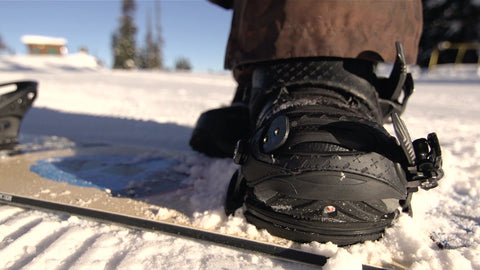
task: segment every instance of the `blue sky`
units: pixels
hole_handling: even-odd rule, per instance
[[[18,54],[26,54],[26,47],[20,40],[22,35],[44,35],[68,39],[67,49],[71,52],[77,52],[81,46],[86,46],[90,53],[103,61],[110,67],[112,62],[111,37],[119,25],[118,19],[121,14],[121,0],[0,0],[0,34],[7,45]],[[230,27],[232,13],[205,0],[160,0],[162,35],[164,40],[163,53],[165,66],[172,68],[177,57],[185,57],[189,59],[195,71],[218,71],[223,70],[223,62],[226,44]],[[135,15],[135,21],[138,28],[137,37],[137,45],[142,45],[145,38],[147,10],[154,10],[154,0],[136,0],[137,7]]]

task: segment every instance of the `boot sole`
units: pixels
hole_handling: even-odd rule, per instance
[[[382,237],[386,227],[390,226],[392,222],[396,217],[397,213],[387,214],[384,219],[374,222],[333,222],[327,217],[321,220],[309,220],[297,218],[257,206],[247,200],[245,216],[248,222],[253,224],[259,229],[265,229],[273,235],[284,238],[303,243],[315,241],[323,243],[331,242],[340,246],[344,246],[367,241],[372,241],[377,240]]]

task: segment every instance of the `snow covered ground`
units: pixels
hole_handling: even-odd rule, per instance
[[[451,67],[428,73],[416,73],[416,90],[403,117],[414,139],[436,130],[443,148],[445,176],[437,189],[417,192],[413,198],[414,218],[402,215],[381,240],[342,248],[329,244],[312,243],[303,245],[286,243],[332,257],[324,269],[360,269],[361,263],[382,264],[390,267],[414,269],[480,269],[480,121],[480,76],[475,68],[459,69]],[[22,139],[58,137],[60,142],[120,144],[189,151],[188,138],[198,116],[204,110],[228,104],[233,96],[235,84],[229,74],[212,74],[111,71],[92,66],[48,64],[38,61],[32,67],[27,60],[0,59],[0,82],[28,79],[39,81],[39,96],[34,107],[24,120],[21,132]],[[309,267],[203,243],[191,241],[160,233],[145,232],[73,217],[0,205],[0,269],[182,269],[186,267],[193,269],[306,269]],[[224,189],[235,166],[227,159],[213,159],[191,152],[192,159],[205,165],[196,172],[204,179],[195,198],[204,207],[191,216],[192,222],[203,227],[214,227],[236,234],[247,234],[251,237],[269,239],[268,234],[249,225],[240,217],[227,219],[221,212]],[[445,248],[441,249],[436,243],[441,243]]]

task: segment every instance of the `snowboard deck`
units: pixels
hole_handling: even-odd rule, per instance
[[[148,198],[147,193],[137,197],[133,188],[129,186],[135,181],[119,183],[116,178],[128,178],[141,171],[151,169],[140,161],[133,160],[145,153],[146,149],[118,146],[94,146],[90,147],[79,147],[22,153],[6,157],[0,162],[0,171],[4,172],[0,180],[0,192],[24,197],[38,199],[80,207],[84,207],[145,218],[157,218],[158,211],[162,208],[145,202]],[[175,161],[172,155],[161,153],[156,153],[158,163],[166,163]],[[178,190],[179,182],[177,187],[159,191],[165,193],[165,197]],[[173,211],[165,221],[174,217],[178,219],[184,215],[177,211]],[[161,173],[165,170],[156,170],[149,174]],[[125,160],[130,159],[130,164]],[[176,206],[181,209],[181,204]],[[144,163],[150,163],[147,159]],[[150,181],[162,181],[156,179]],[[148,159],[153,159],[150,155]]]
[[[265,242],[221,233],[196,227],[192,223],[190,218],[195,208],[189,198],[192,192],[192,179],[181,163],[192,152],[181,152],[154,150],[136,147],[103,145],[83,146],[76,146],[59,149],[30,150],[7,156],[3,155],[0,161],[0,203],[29,208],[40,209],[82,216],[142,229],[154,230],[261,253],[280,258],[315,265],[324,265],[328,258],[322,255],[308,252],[285,246],[288,241],[281,239]],[[383,269],[365,264],[362,269]]]

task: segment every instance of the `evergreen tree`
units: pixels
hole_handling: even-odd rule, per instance
[[[146,64],[146,68],[151,69],[158,69],[162,68],[162,65],[160,57],[160,49],[158,43],[154,41],[153,36],[153,35],[150,28],[150,32],[146,34]]]
[[[152,20],[150,11],[147,14],[147,29],[144,48],[143,48],[138,57],[139,67],[145,69],[163,69],[163,61],[162,52],[161,48],[163,44],[163,40],[161,36],[161,30],[159,18],[160,12],[158,3],[155,0],[155,14],[154,19],[156,28],[155,34],[152,28]]]
[[[429,57],[432,51],[440,42],[447,41],[455,43],[464,42],[480,42],[480,3],[476,0],[423,0],[424,16],[424,21],[423,34],[420,43],[420,48],[418,62],[422,67],[428,64]]]
[[[120,26],[116,33],[112,36],[112,42],[114,57],[114,61],[113,68],[127,69],[136,67],[136,47],[135,36],[137,29],[134,23],[133,17],[135,10],[135,0],[123,0],[122,5],[122,15],[120,19]]]
[[[186,71],[190,71],[192,68],[192,66],[189,60],[190,59],[188,59],[184,57],[179,57],[181,58],[177,58],[175,65],[175,70]]]
[[[7,48],[7,47],[3,40],[2,36],[0,34],[0,51],[8,49]]]
[[[155,26],[155,37],[154,37],[156,48],[157,55],[159,64],[159,68],[163,68],[163,51],[162,49],[164,41],[163,41],[161,24],[160,19],[161,10],[160,9],[160,2],[159,0],[155,0],[154,4],[155,6],[155,12],[154,16]]]
[[[159,44],[155,41],[154,36],[152,29],[151,17],[149,12],[147,15],[147,31],[145,39],[145,46],[140,53],[138,58],[139,60],[139,67],[143,69],[159,69],[163,68],[161,56],[161,52]]]

